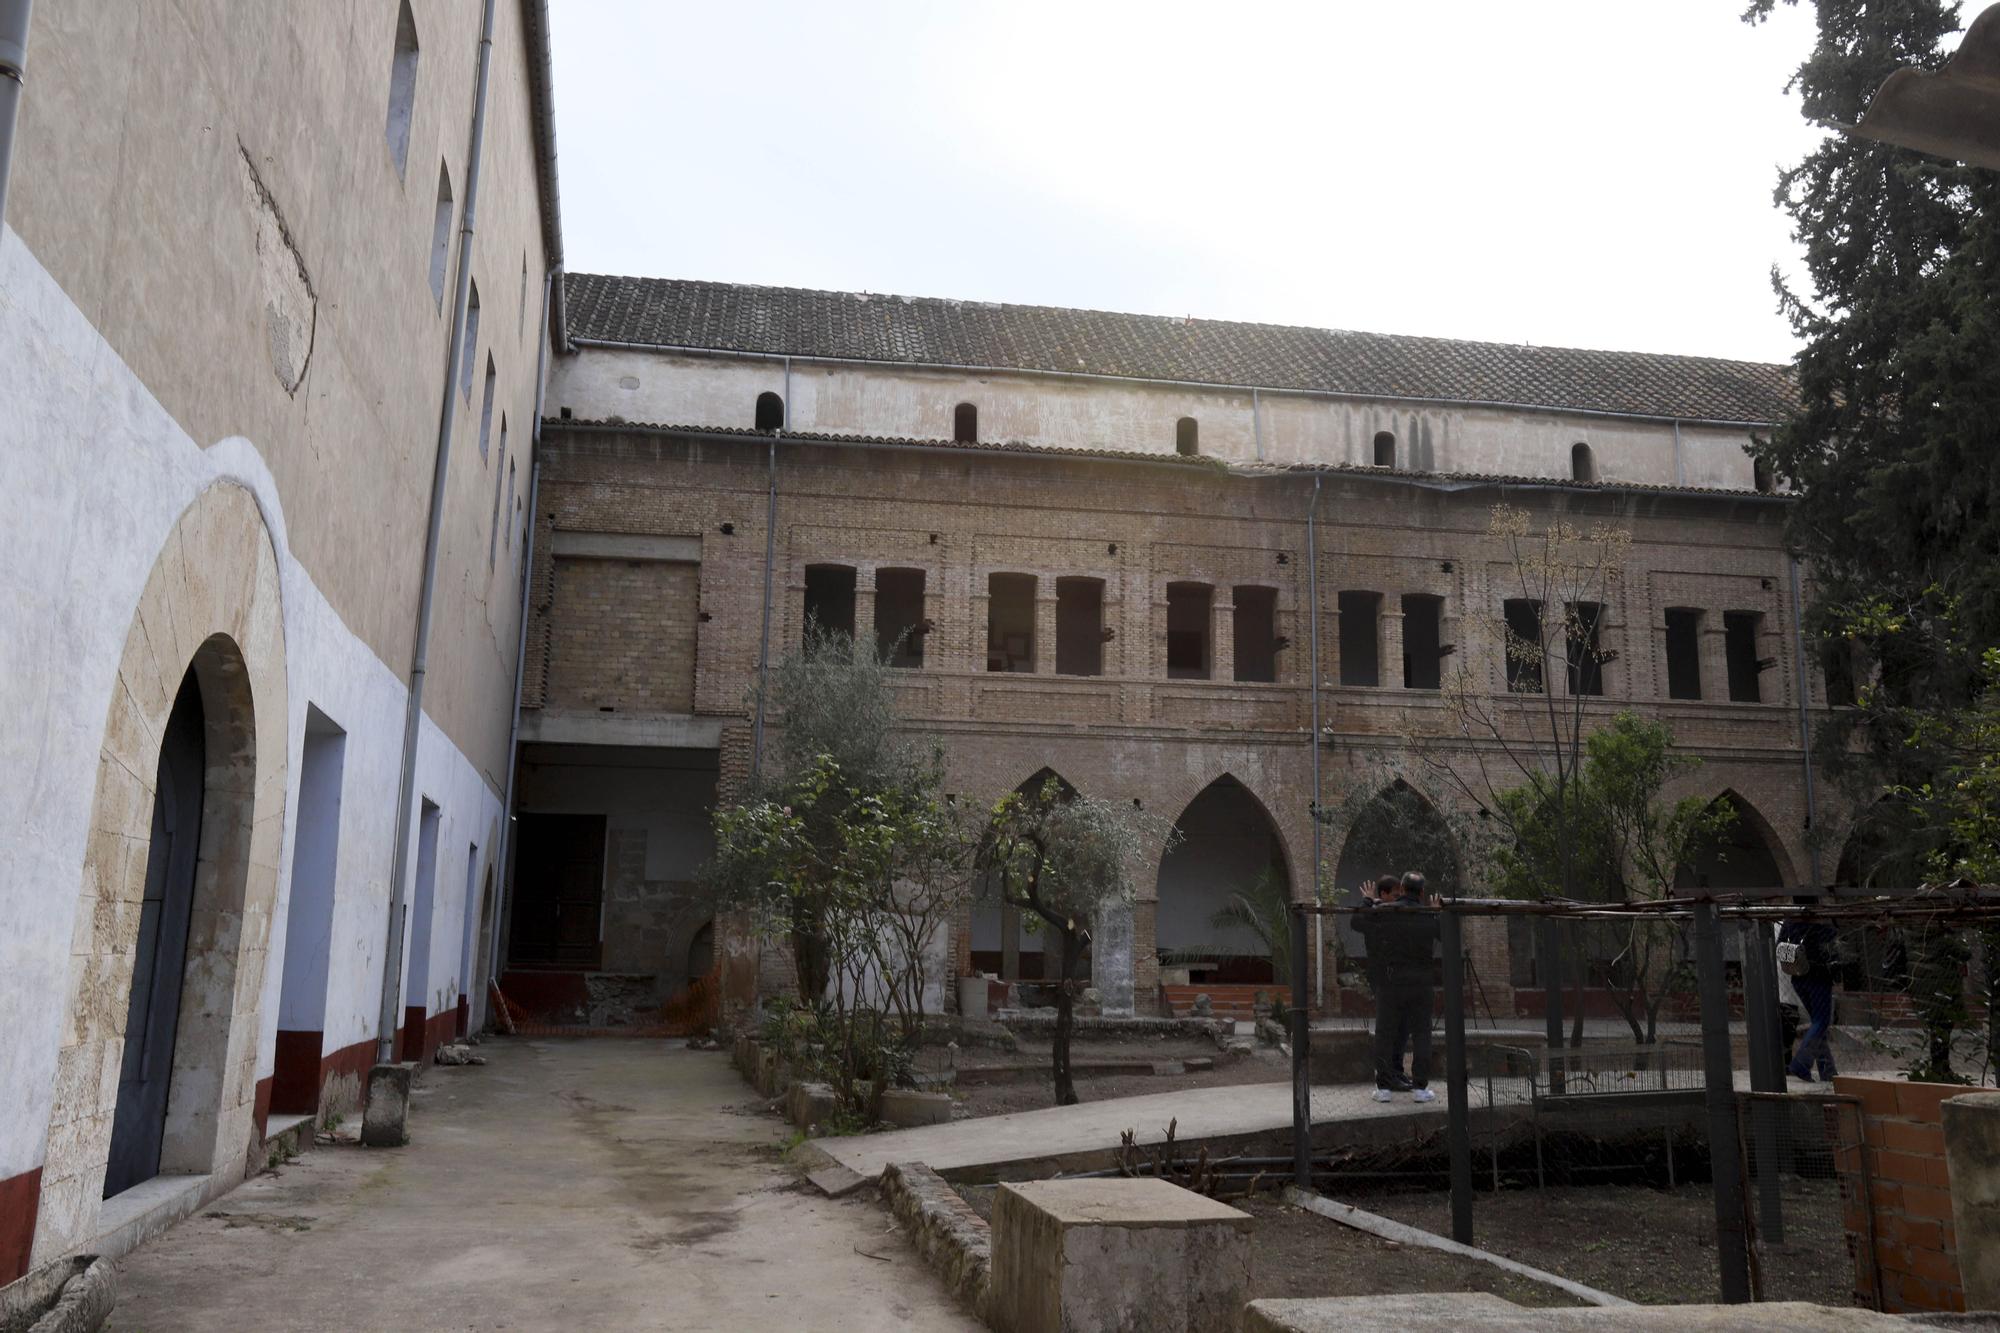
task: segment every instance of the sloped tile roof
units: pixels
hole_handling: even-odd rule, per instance
[[[1487,403],[1717,422],[1764,423],[1781,419],[1795,398],[1787,366],[1687,356],[1544,347],[1058,308],[578,273],[565,277],[570,337],[589,340],[865,361],[1072,373],[1459,403]]]

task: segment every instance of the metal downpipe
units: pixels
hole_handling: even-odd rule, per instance
[[[451,331],[441,407],[401,759],[377,1045],[377,1063],[393,1062],[401,1005],[406,880],[409,873],[409,847],[415,788],[415,771],[422,716],[422,698],[428,659],[428,639],[434,598],[452,433],[455,425],[460,363],[465,353],[464,340],[488,98],[496,0],[483,0],[478,52],[474,116],[472,122]]]
[[[1318,550],[1316,536],[1316,513],[1321,494],[1323,473],[1315,470],[1313,494],[1307,517],[1309,604],[1310,678],[1309,684],[1312,764],[1312,869],[1311,898],[1319,901],[1323,879],[1322,785],[1320,692],[1321,664],[1320,629],[1321,611],[1317,589]],[[1323,1010],[1325,1002],[1323,917],[1315,913],[1315,957],[1314,962],[1316,1007]],[[1302,976],[1297,982],[1302,990],[1304,980]]]
[[[4,227],[6,198],[19,107],[26,79],[26,53],[33,0],[0,0],[0,228]]]
[[[760,779],[765,729],[775,550],[775,534],[777,507],[776,448],[778,439],[788,427],[791,395],[790,359],[784,362],[783,393],[781,397],[781,425],[767,444],[767,487],[766,544],[763,578],[760,641],[757,670],[758,674],[753,729],[750,781],[753,790]]]

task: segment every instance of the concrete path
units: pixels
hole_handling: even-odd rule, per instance
[[[777,1158],[783,1125],[753,1108],[757,1099],[719,1053],[694,1053],[663,1042],[500,1040],[484,1045],[488,1067],[426,1069],[415,1100],[412,1146],[390,1151],[324,1147],[243,1186],[125,1259],[113,1329],[216,1329],[977,1329],[873,1203],[822,1199]]]

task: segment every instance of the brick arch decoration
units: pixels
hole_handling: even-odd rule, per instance
[[[36,1217],[31,1265],[46,1262],[91,1239],[96,1230],[110,1144],[147,865],[155,777],[161,739],[180,684],[190,670],[199,685],[206,721],[206,770],[192,917],[162,1156],[162,1173],[211,1176],[205,1198],[232,1186],[261,1154],[257,1100],[259,1006],[277,885],[282,820],[287,784],[287,687],[279,563],[272,538],[252,492],[226,480],[210,486],[183,511],[155,559],[128,629],[103,731],[74,935],[70,985]]]
[[[1708,797],[1710,803],[1727,797],[1735,809],[1740,822],[1760,839],[1779,870],[1783,887],[1795,887],[1801,884],[1793,849],[1788,842],[1771,824],[1760,808],[1735,785],[1721,787]]]
[[[1170,823],[1175,826],[1197,798],[1225,779],[1234,782],[1250,796],[1271,829],[1284,858],[1289,891],[1294,900],[1308,896],[1310,891],[1302,892],[1302,879],[1309,881],[1309,873],[1302,875],[1301,856],[1285,823],[1276,816],[1267,797],[1231,767],[1221,767],[1204,779],[1194,779],[1169,785],[1163,794],[1159,808],[1164,819],[1166,810],[1174,811]],[[1159,871],[1166,849],[1157,845],[1149,849],[1155,896]],[[1309,851],[1303,858],[1310,861]]]

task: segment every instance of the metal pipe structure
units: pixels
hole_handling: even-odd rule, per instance
[[[1301,904],[1295,901],[1290,906],[1290,969],[1295,980],[1290,1015],[1292,1054],[1294,1179],[1300,1189],[1310,1189],[1312,1178],[1311,1141],[1310,1018],[1307,1008],[1299,1001],[1305,966],[1305,916]]]
[[[789,423],[791,388],[790,361],[788,357],[785,362],[779,429],[772,434],[767,447],[767,481],[766,544],[763,575],[760,640],[757,669],[757,687],[754,710],[750,779],[753,789],[760,778],[765,729],[775,552],[775,539],[777,508],[776,444]]]
[[[455,422],[471,273],[471,260],[486,122],[496,0],[483,0],[474,103],[449,350],[445,369],[422,578],[403,737],[377,1045],[377,1062],[392,1062],[401,1000],[406,880],[409,872],[409,846],[415,791],[415,771],[422,716],[422,698],[428,659],[428,642],[437,574],[451,441]]]
[[[1310,896],[1316,903],[1320,897],[1323,880],[1323,836],[1320,689],[1321,682],[1320,603],[1317,588],[1318,551],[1316,531],[1316,512],[1321,494],[1323,473],[1315,471],[1313,496],[1307,517],[1307,556],[1309,595],[1310,678],[1309,684],[1312,768],[1312,872]],[[1321,917],[1316,915],[1314,968],[1315,986],[1315,1007],[1323,1011],[1325,1004],[1325,952]]]
[[[1703,1046],[1705,1096],[1708,1118],[1720,1294],[1724,1303],[1745,1303],[1751,1298],[1739,1154],[1726,1150],[1738,1135],[1730,1035],[1730,1022],[1721,936],[1714,903],[1704,900],[1694,903],[1694,926]]]
[[[33,0],[0,0],[0,227],[4,227],[6,197],[19,107],[24,89],[27,67],[26,54]]]
[[[1473,1211],[1469,1121],[1469,1093],[1464,1013],[1465,1002],[1463,945],[1460,914],[1447,906],[1440,912],[1440,939],[1443,967],[1451,1226],[1453,1240],[1471,1245],[1473,1237]],[[1415,1035],[1415,1040],[1429,1042],[1428,1028]]]

